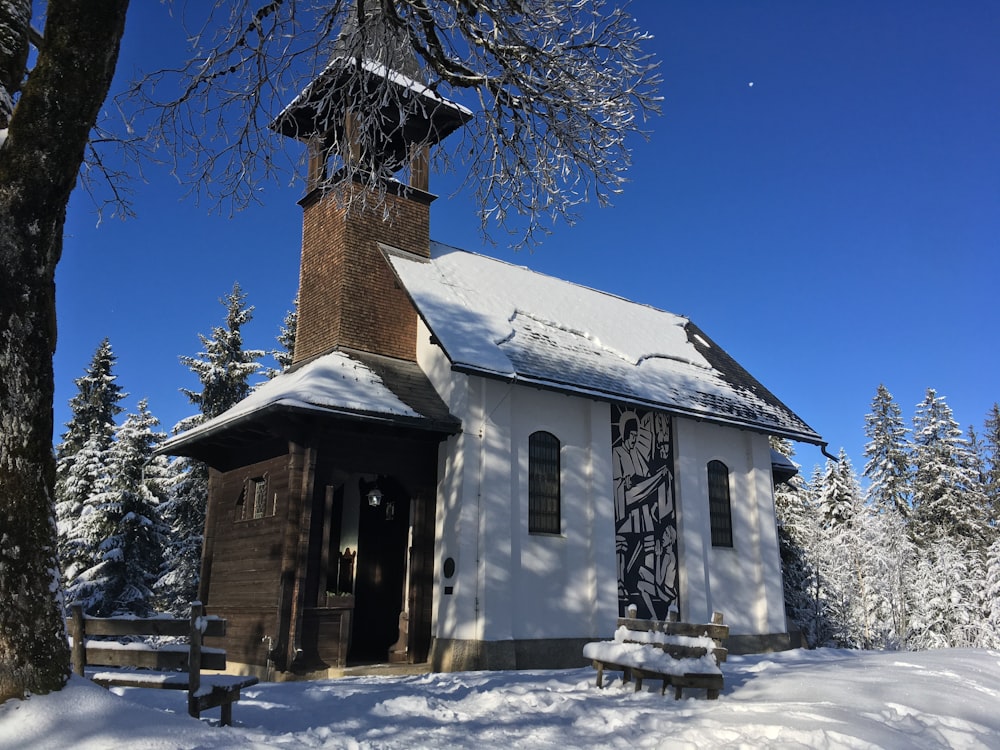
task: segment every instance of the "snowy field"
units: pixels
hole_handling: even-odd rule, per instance
[[[78,677],[59,694],[0,705],[0,748],[103,750],[110,748],[148,749],[281,748],[553,748],[693,748],[757,747],[780,748],[1000,748],[1000,653],[980,650],[946,650],[922,652],[856,652],[825,649],[731,658],[725,668],[726,688],[720,699],[660,697],[657,684],[636,695],[616,674],[602,691],[594,687],[594,670],[453,673],[391,678],[362,677],[307,683],[266,683],[249,688],[234,709],[235,727],[218,727],[218,709],[207,712],[201,723],[186,716],[183,692],[127,689],[110,693]]]

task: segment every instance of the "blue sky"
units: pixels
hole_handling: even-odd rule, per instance
[[[1000,396],[998,378],[1000,307],[995,300],[1000,267],[1000,5],[994,2],[736,2],[636,0],[631,6],[662,63],[664,115],[649,123],[650,139],[634,144],[631,181],[612,209],[587,208],[576,227],[561,226],[533,253],[483,245],[469,195],[450,196],[456,177],[433,176],[431,189],[442,197],[432,207],[432,238],[688,316],[830,442],[832,452],[844,446],[859,472],[863,466],[863,420],[879,382],[887,384],[908,420],[929,386],[945,396],[960,424],[980,427],[987,410]],[[177,357],[201,351],[198,335],[223,322],[222,298],[238,279],[257,311],[245,333],[247,346],[269,349],[296,292],[301,226],[301,183],[262,184],[262,204],[230,217],[197,205],[165,170],[151,165],[134,187],[136,219],[99,221],[86,194],[74,192],[67,221],[64,255],[57,274],[59,341],[56,356],[56,438],[69,418],[67,403],[102,337],[111,338],[128,411],[144,396],[166,429],[194,411],[178,388],[198,385]],[[168,64],[183,55],[182,35],[160,3],[136,3],[131,10],[116,86],[120,89],[136,69]],[[815,447],[799,446],[798,457],[807,472],[823,458]]]

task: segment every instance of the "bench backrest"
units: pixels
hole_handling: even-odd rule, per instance
[[[164,636],[189,637],[191,627],[189,619],[173,618],[140,618],[132,619],[98,618],[84,615],[84,619],[86,636]],[[226,634],[226,621],[221,619],[206,618],[203,636],[210,637],[220,637]],[[67,627],[72,631],[73,617],[67,619]]]
[[[707,636],[721,645],[729,636],[729,627],[720,623],[687,623],[672,621],[663,621],[626,618],[618,618],[618,627],[623,626],[630,630],[663,633],[670,635],[693,637]]]
[[[676,621],[676,613],[671,613],[672,618],[664,621],[635,619],[637,618],[618,618],[618,627],[635,632],[636,636],[642,633],[661,633],[667,636],[675,636],[691,638],[709,638],[715,643],[714,648],[709,649],[695,646],[675,644],[670,642],[656,643],[658,647],[678,658],[690,656],[699,656],[710,652],[718,665],[725,662],[728,656],[728,649],[724,646],[729,634],[729,627],[723,624],[723,614],[714,611],[711,623],[686,623]],[[643,639],[635,639],[627,638],[625,642],[647,642]]]
[[[201,603],[192,603],[190,618],[97,618],[83,615],[81,605],[71,606],[72,616],[67,619],[67,628],[73,638],[72,659],[75,673],[83,675],[84,665],[118,667],[135,667],[162,670],[188,670],[194,673],[201,669],[223,670],[227,667],[225,651],[221,649],[206,649],[202,647],[202,637],[224,637],[226,630],[226,620],[204,617]],[[187,637],[187,643],[168,644],[155,649],[142,644],[123,644],[112,641],[87,641],[93,636],[125,637],[132,636],[162,636]]]

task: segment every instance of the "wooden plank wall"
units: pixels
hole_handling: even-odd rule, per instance
[[[211,613],[227,619],[227,632],[224,639],[206,639],[206,645],[225,648],[228,662],[266,667],[269,648],[277,641],[277,611],[273,605],[266,607],[211,607]]]
[[[231,661],[264,667],[267,661],[268,635],[276,644],[278,636],[277,614],[283,534],[288,505],[288,455],[283,455],[223,473],[217,477],[212,499],[214,526],[206,531],[212,536],[210,569],[211,573],[205,604],[211,614],[226,618],[229,622],[227,636],[218,645],[226,649]],[[267,475],[268,502],[265,517],[237,520],[238,504],[250,479]],[[248,515],[252,515],[253,497],[243,496],[243,502],[248,504]]]

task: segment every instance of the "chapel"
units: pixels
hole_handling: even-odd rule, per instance
[[[422,663],[434,670],[581,667],[584,642],[611,637],[617,617],[634,603],[641,617],[708,622],[714,610],[724,612],[734,653],[788,647],[773,488],[796,471],[769,448],[769,435],[824,446],[821,436],[744,369],[690,319],[430,239],[429,149],[461,128],[474,114],[423,85],[418,65],[400,44],[389,57],[356,26],[346,29],[326,70],[286,108],[271,127],[309,148],[309,180],[304,198],[298,318],[293,365],[228,411],[168,441],[163,452],[197,458],[211,467],[199,596],[209,612],[230,622],[224,645],[233,668],[267,677],[336,675],[352,663]],[[392,122],[375,152],[355,149],[357,129]],[[378,170],[378,196],[357,195],[373,189],[344,164]],[[398,95],[372,102],[365,93],[388,84]]]

